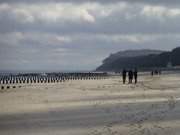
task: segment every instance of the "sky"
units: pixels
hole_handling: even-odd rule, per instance
[[[94,70],[101,64],[102,60],[111,54],[120,51],[132,49],[147,49],[170,50],[180,45],[180,0],[0,0],[0,70],[4,70],[9,71],[14,70],[23,70],[32,71],[30,70],[59,71]]]

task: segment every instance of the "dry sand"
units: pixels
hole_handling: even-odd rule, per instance
[[[82,80],[70,81],[62,83],[48,84],[37,84],[25,85],[21,88],[10,89],[6,90],[0,90],[0,135],[180,135],[180,75],[163,75],[154,77],[146,76],[140,76],[140,82],[136,85],[123,85],[120,77],[111,77],[105,80]]]

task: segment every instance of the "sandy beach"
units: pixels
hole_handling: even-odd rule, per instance
[[[127,84],[123,85],[121,77],[113,76],[103,80],[70,80],[65,82],[48,84],[26,84],[19,88],[0,90],[0,135],[179,135],[180,131],[180,75],[170,74],[166,75],[150,77],[152,76],[140,76],[138,84]]]

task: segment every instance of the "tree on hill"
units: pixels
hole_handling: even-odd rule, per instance
[[[172,63],[172,66],[180,66],[180,47],[174,49],[170,52],[163,52],[159,54],[153,54],[145,55],[134,55],[134,57],[132,57],[131,53],[127,55],[125,56],[127,57],[122,57],[122,56],[118,58],[116,56],[116,59],[113,59],[111,55],[109,59],[109,57],[104,60],[106,60],[101,66],[97,68],[97,71],[119,71],[123,69],[124,68],[132,68],[147,69],[158,68],[162,68],[167,67],[169,63]],[[132,51],[134,52],[132,53],[137,52],[139,53],[139,51]],[[126,53],[121,53],[124,54]]]
[[[180,47],[173,49],[172,53],[171,54],[171,61],[173,66],[179,66],[180,64]]]

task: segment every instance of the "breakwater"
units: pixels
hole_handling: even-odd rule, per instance
[[[1,89],[7,89],[14,88],[18,87],[16,86],[17,84],[19,88],[20,87],[22,86],[19,84],[29,84],[46,83],[59,83],[64,82],[70,80],[94,80],[105,79],[109,76],[108,75],[107,73],[97,73],[89,72],[87,73],[41,73],[40,75],[40,73],[16,74],[0,75],[0,81]]]

